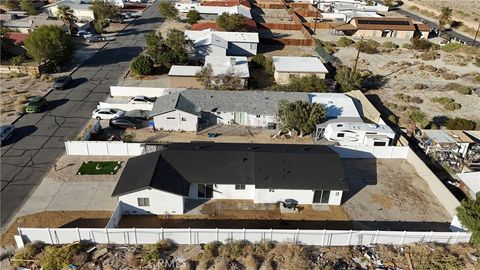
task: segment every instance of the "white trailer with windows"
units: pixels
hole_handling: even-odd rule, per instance
[[[386,146],[391,145],[395,137],[394,131],[386,125],[382,125],[356,122],[339,122],[335,123],[331,123],[326,126],[322,136],[329,141],[336,142],[344,146],[355,145],[378,146]]]

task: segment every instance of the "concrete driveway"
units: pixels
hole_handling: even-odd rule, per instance
[[[141,17],[137,19],[116,36],[116,40],[109,43],[92,57],[84,62],[82,66],[72,74],[73,82],[69,89],[52,91],[46,97],[50,102],[46,112],[25,115],[16,120],[15,125],[19,130],[6,144],[0,148],[1,154],[0,182],[1,192],[1,211],[0,215],[2,230],[7,226],[11,219],[41,182],[43,178],[57,159],[64,151],[64,141],[74,139],[89,120],[99,101],[103,101],[109,94],[109,87],[117,84],[119,79],[123,77],[127,70],[131,59],[139,54],[145,45],[144,34],[158,27],[162,22],[158,13],[159,0],[146,10]],[[45,192],[44,201],[51,197],[51,193]]]
[[[117,199],[111,197],[112,192],[117,182],[94,182],[90,181],[78,182],[70,182],[52,181],[46,178],[36,189],[18,213],[19,217],[20,216],[46,211],[86,211],[90,210],[109,211],[113,211],[117,203]]]

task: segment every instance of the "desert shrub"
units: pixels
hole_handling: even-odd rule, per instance
[[[448,129],[453,130],[475,130],[476,126],[476,124],[474,121],[462,118],[455,118],[453,119],[448,119],[445,123],[445,125]]]
[[[219,253],[220,257],[228,259],[237,259],[243,256],[243,251],[246,244],[246,243],[247,242],[239,240],[241,241],[236,241],[230,242],[220,246],[219,249]]]
[[[423,53],[419,56],[420,58],[421,59],[425,61],[432,61],[437,59],[441,56],[436,51],[430,50],[430,51]]]
[[[382,47],[386,48],[393,49],[399,48],[400,47],[396,44],[390,41],[387,41],[383,43],[382,46]]]
[[[201,255],[201,258],[207,262],[214,259],[214,258],[218,256],[218,249],[220,245],[220,243],[216,242],[212,242],[205,244],[203,247],[203,251]]]
[[[22,55],[18,55],[20,56],[15,56],[11,58],[11,61],[10,59],[12,65],[17,66],[21,66],[25,61],[25,57]]]
[[[154,63],[150,56],[145,55],[141,55],[134,58],[129,68],[133,71],[132,72],[138,75],[149,75],[153,73],[154,65]]]
[[[449,72],[444,72],[446,73],[441,73],[441,77],[446,80],[455,80],[459,78],[460,77],[456,74]]]
[[[461,104],[455,102],[451,102],[452,103],[445,104],[444,107],[446,110],[452,111],[461,109]]]
[[[448,83],[444,88],[444,90],[449,91],[455,91],[461,94],[468,95],[472,93],[472,88],[468,86],[459,84],[457,83]]]
[[[403,93],[398,93],[394,95],[395,97],[396,98],[405,102],[409,102],[411,101],[411,97],[409,95],[401,94]]]
[[[192,25],[197,23],[201,18],[200,13],[196,10],[189,10],[189,12],[187,14],[187,22]]]
[[[257,54],[252,57],[251,62],[252,63],[257,66],[259,67],[263,67],[265,64],[266,57],[262,54]]]
[[[253,247],[254,247],[254,254],[259,257],[265,257],[271,250],[275,248],[275,244],[273,242],[267,241],[263,241],[261,242],[255,243]]]
[[[407,43],[406,43],[402,45],[402,48],[409,49],[413,49],[413,46],[411,44]]]
[[[423,100],[419,97],[414,96],[416,97],[411,97],[410,101],[414,103],[419,104],[423,103]]]
[[[308,256],[308,252],[304,246],[289,244],[282,244],[277,246],[271,252],[273,256],[273,261],[277,264],[279,269],[308,269],[309,261]]]
[[[431,99],[432,102],[442,104],[440,105],[445,105],[449,103],[455,102],[456,101],[452,98],[448,97],[436,97]]]
[[[412,37],[411,42],[412,49],[422,51],[426,51],[432,48],[433,44],[434,43],[432,43],[426,39],[417,38],[413,38]]]
[[[327,52],[331,54],[335,53],[337,51],[336,46],[334,43],[327,41],[321,41],[321,45],[324,49]]]
[[[17,251],[13,257],[14,261],[12,262],[15,267],[29,267],[31,263],[32,262],[24,261],[21,260],[34,260],[37,255],[41,253],[44,245],[40,242],[36,242],[34,243],[28,244],[23,248]]]
[[[441,50],[445,52],[459,52],[467,54],[474,54],[479,55],[480,53],[480,49],[467,45],[459,43],[450,43],[441,47]]]
[[[388,116],[387,119],[389,122],[395,125],[399,124],[398,123],[398,118],[394,115],[392,114]]]
[[[341,37],[336,43],[337,47],[347,47],[353,45],[355,42],[351,39],[345,37]]]
[[[415,83],[413,86],[413,87],[415,90],[419,90],[426,89],[427,87],[427,85],[420,83]]]
[[[73,244],[62,246],[47,246],[44,250],[40,257],[40,265],[46,270],[59,270],[67,267],[68,265],[73,263],[73,259],[75,255],[79,254],[86,251],[87,246],[82,243]]]
[[[362,41],[355,44],[356,48],[360,50],[360,52],[366,53],[369,54],[374,54],[378,53],[378,48],[380,44],[377,42],[373,40],[364,40],[366,41]]]
[[[142,265],[148,265],[149,263],[158,261],[161,257],[163,252],[169,251],[175,247],[175,246],[170,240],[166,239],[167,240],[162,240],[155,244],[151,245],[147,245],[146,248],[149,251],[143,255],[140,261],[141,266]]]
[[[417,125],[421,127],[422,128],[424,128],[430,123],[428,122],[426,114],[419,110],[418,109],[408,108],[406,114],[409,119]]]
[[[247,255],[243,260],[243,264],[246,268],[247,269],[258,269],[258,265],[259,263],[255,257],[256,256],[251,255]]]
[[[475,57],[474,61],[473,62],[474,65],[478,67],[480,67],[480,57]]]

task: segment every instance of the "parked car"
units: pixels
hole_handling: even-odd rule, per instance
[[[134,117],[134,118],[143,119],[148,119],[150,118],[149,113],[150,115],[150,111],[148,110],[133,110],[125,112],[125,116]]]
[[[122,116],[110,120],[109,123],[110,127],[123,128],[131,128],[135,129],[143,127],[143,121],[134,117]]]
[[[13,135],[15,128],[15,126],[11,125],[4,125],[0,126],[0,145],[2,145]]]
[[[130,98],[129,103],[134,104],[153,104],[156,100],[156,98],[151,98],[144,96],[135,96]]]
[[[92,116],[92,118],[94,118],[98,120],[111,119],[119,117],[124,115],[125,113],[125,111],[119,109],[107,108],[101,108],[93,111]]]
[[[79,31],[74,34],[74,35],[79,37],[88,38],[93,36],[93,33],[88,30],[77,30]]]
[[[45,97],[41,96],[34,96],[30,98],[25,110],[26,113],[37,113],[41,111],[42,109],[48,105],[48,103]]]
[[[64,76],[60,77],[54,81],[53,86],[53,87],[55,90],[64,89],[72,80],[72,78],[69,74],[68,76]]]

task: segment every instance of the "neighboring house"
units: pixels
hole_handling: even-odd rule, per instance
[[[126,7],[125,6],[125,0],[106,0],[106,2],[109,2],[113,4],[122,8]],[[90,4],[94,1],[92,0],[70,0],[78,3],[86,4]]]
[[[7,48],[8,52],[12,54],[13,55],[23,55],[26,53],[26,49],[24,47],[24,40],[28,37],[29,33],[11,32],[7,32],[8,39],[12,40],[12,45]]]
[[[202,1],[202,5],[207,6],[233,6],[242,5],[246,7],[251,8],[251,4],[247,1],[249,0],[237,0],[223,1],[219,1],[213,0],[215,1]]]
[[[319,9],[323,12],[331,12],[340,13],[344,11],[352,11],[350,10],[358,11],[381,12],[387,12],[389,9],[389,7],[378,3],[374,3],[373,5],[366,5],[366,1],[360,0],[311,0],[312,3],[316,3]]]
[[[183,214],[190,210],[186,205],[200,203],[210,199],[251,200],[255,203],[275,203],[292,198],[300,204],[319,205],[340,205],[343,191],[348,190],[348,184],[341,159],[337,153],[325,146],[308,146],[272,144],[268,145],[254,144],[200,143],[171,143],[162,150],[135,157],[129,159],[112,194],[122,203],[123,214],[146,215]]]
[[[187,37],[194,42],[194,45],[196,49],[196,54],[200,60],[205,58],[208,55],[212,54],[238,56],[251,56],[257,54],[257,47],[259,43],[259,37],[258,33],[248,32],[230,32],[214,31],[211,29],[207,29],[202,31],[197,31],[187,30],[184,32]],[[227,47],[224,54],[223,53],[223,47],[225,47],[225,40],[227,43]],[[213,48],[215,47],[219,47],[221,48]]]
[[[475,143],[475,141],[463,131],[459,130],[430,130],[422,129],[418,135],[419,140],[420,138],[419,146],[428,154],[436,152],[451,152],[456,153],[462,157],[465,157],[467,154],[471,144]]]
[[[326,108],[327,119],[332,119],[340,117],[360,117],[352,99],[344,94],[340,93],[318,93],[262,91],[225,91],[203,90],[186,90],[157,98],[150,115],[154,118],[155,128],[164,130],[197,131],[207,126],[218,124],[238,124],[247,126],[275,128],[277,121],[278,104],[280,100],[286,100],[290,102],[299,101],[314,102],[324,104]]]
[[[460,180],[460,184],[459,187],[465,194],[473,199],[477,198],[476,197],[476,194],[480,192],[480,170],[475,172],[458,173],[457,176]]]
[[[312,75],[314,75],[322,79],[324,79],[328,71],[321,61],[316,57],[301,57],[279,56],[274,56],[272,57],[274,72],[274,77],[277,84],[289,84],[291,76],[297,76],[302,77]]]
[[[83,2],[70,0],[62,0],[49,5],[45,5],[41,10],[49,16],[52,17],[58,17],[58,8],[62,6],[68,6],[72,10],[74,15],[77,19],[79,21],[89,22],[95,19],[93,11],[91,8],[92,4],[83,4]]]
[[[212,68],[214,76],[219,76],[227,74],[240,79],[243,86],[247,86],[249,76],[248,62],[246,57],[242,56],[222,56],[210,55],[205,58],[204,66],[210,65]],[[203,84],[197,80],[196,74],[202,69],[202,66],[187,66],[173,65],[168,73],[170,80],[170,86],[174,88],[203,88]]]
[[[210,29],[214,30],[215,31],[222,31],[222,30],[215,21],[204,21],[193,24],[190,30],[199,31]],[[250,32],[257,32],[258,30],[256,22],[252,19],[244,18],[243,20],[245,29]]]
[[[239,14],[246,18],[253,19],[250,12],[250,8],[244,5],[226,6],[215,6],[203,5],[197,2],[193,2],[187,3],[177,2],[174,7],[181,13],[187,13],[191,10],[197,10],[202,18],[202,19],[209,20],[214,20],[220,15],[224,13],[231,14]]]
[[[382,17],[378,18],[372,17],[355,17],[350,22],[356,29],[353,34],[353,36],[366,38],[373,37],[390,37],[408,39],[416,36],[418,37],[427,38],[431,28],[421,23],[414,23],[411,18],[403,17]]]
[[[322,130],[317,129],[317,136],[320,138],[324,138],[329,141],[336,142],[343,146],[361,145],[372,146],[387,146],[392,144],[395,138],[395,133],[391,128],[386,125],[381,125],[354,121],[356,122],[334,122],[330,123]]]
[[[15,16],[15,18],[6,18],[6,16],[2,16],[2,26],[7,28],[11,31],[23,33],[29,33],[35,30],[35,28],[46,25],[51,25],[63,27],[66,32],[68,28],[61,20],[52,19],[45,15],[37,15],[35,16],[24,16],[26,17]]]

